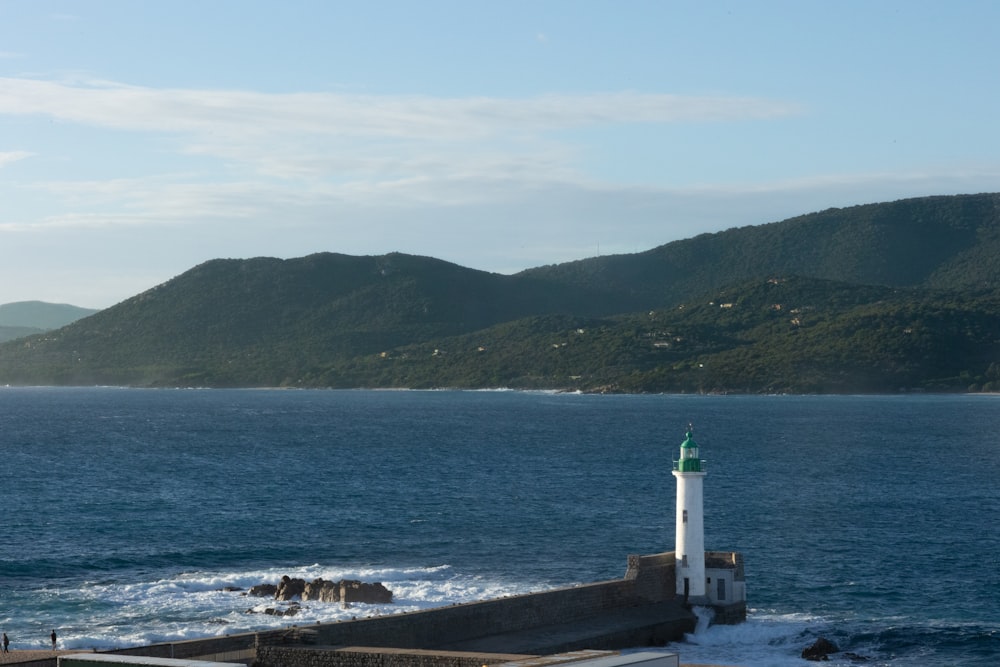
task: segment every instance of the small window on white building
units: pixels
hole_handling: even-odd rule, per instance
[[[684,509],[683,511],[682,509],[682,523],[687,523],[688,521],[688,510]]]
[[[682,567],[687,567],[688,565],[688,558],[686,554],[682,554]]]
[[[717,581],[717,599],[720,601],[725,601],[726,597],[726,582],[725,578],[720,577]]]

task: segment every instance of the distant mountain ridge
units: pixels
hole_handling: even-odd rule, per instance
[[[513,387],[624,391],[878,391],[918,388],[941,390],[992,387],[1000,339],[1000,308],[995,304],[1000,275],[1000,194],[924,198],[828,210],[775,223],[734,229],[667,244],[642,253],[595,258],[532,269],[508,276],[469,269],[436,259],[396,253],[368,258],[324,252],[295,259],[212,259],[159,286],[59,330],[0,346],[0,383],[113,384],[166,386]],[[961,349],[961,354],[939,355],[941,347]],[[842,372],[856,360],[863,360],[854,373]],[[867,329],[881,334],[856,337]]]
[[[97,312],[96,310],[65,304],[57,304],[38,301],[25,301],[0,304],[0,342],[59,328]]]
[[[768,224],[736,228],[669,243],[641,253],[587,259],[526,270],[524,274],[547,280],[628,294],[636,309],[651,303],[669,304],[756,277],[789,274],[872,285],[958,289],[1000,286],[1000,194],[927,197],[827,210]]]

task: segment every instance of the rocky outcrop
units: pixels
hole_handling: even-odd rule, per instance
[[[275,599],[285,601],[292,600],[297,598],[306,599],[303,595],[305,588],[305,581],[302,579],[288,577],[290,576],[284,575],[278,585],[275,595]]]
[[[322,602],[340,602],[340,588],[338,583],[326,581],[318,577],[315,581],[305,583],[301,594],[303,600],[314,600]]]
[[[348,603],[357,602],[376,604],[387,604],[393,602],[393,593],[379,582],[370,583],[366,583],[355,580],[342,580],[339,582],[340,592],[340,601]]]
[[[301,610],[300,606],[296,603],[292,603],[287,608],[283,609],[268,608],[264,610],[265,614],[277,616],[294,616]]]
[[[247,595],[273,598],[280,601],[294,600],[327,602],[383,604],[393,602],[393,593],[379,582],[371,583],[345,579],[335,582],[318,578],[310,582],[297,578],[292,578],[285,575],[277,585],[263,584],[250,588]]]
[[[250,596],[265,597],[274,597],[277,591],[277,585],[273,584],[260,584],[251,587],[247,592],[246,595]]]
[[[266,615],[278,616],[279,617],[294,616],[301,611],[301,605],[297,602],[293,602],[284,608],[280,608],[268,607],[261,611],[251,608],[246,610],[245,614],[253,614],[262,613]]]
[[[802,651],[801,657],[807,660],[814,661],[827,661],[829,653],[835,653],[839,652],[839,648],[832,642],[820,636],[813,644]]]

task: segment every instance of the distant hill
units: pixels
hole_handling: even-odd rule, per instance
[[[828,210],[769,224],[744,227],[673,242],[642,253],[594,258],[526,270],[523,275],[580,287],[587,287],[627,299],[632,309],[669,304],[758,277],[773,275],[797,275],[869,285],[955,289],[998,287],[1000,277],[1000,193],[922,198]]]
[[[529,315],[560,311],[598,313],[612,307],[599,301],[587,290],[568,285],[544,283],[530,277],[506,276],[468,269],[436,259],[395,253],[377,257],[353,257],[328,252],[295,259],[212,260],[192,269],[166,283],[58,331],[28,340],[28,345],[0,347],[0,382],[27,382],[254,386],[292,383],[316,366],[423,340],[460,334]]]
[[[41,333],[45,330],[37,328],[30,327],[0,326],[0,342],[3,342],[20,338],[40,333]]]
[[[96,312],[96,310],[65,304],[56,304],[39,301],[24,301],[0,305],[0,342],[59,328]]]
[[[332,386],[480,387],[497,386],[613,392],[715,393],[882,393],[904,391],[1000,391],[1000,292],[993,290],[975,293],[910,290],[854,285],[797,276],[751,281],[669,309],[599,318],[552,316],[526,318],[467,335],[399,348],[385,355],[364,357],[338,367],[318,379]]]
[[[295,259],[212,260],[131,299],[59,329],[0,346],[0,384],[119,384],[151,386],[519,387],[617,391],[868,391],[992,389],[999,378],[1000,326],[1000,194],[924,198],[830,210],[765,225],[735,229],[667,244],[643,253],[598,258],[536,268],[511,276],[482,272],[434,259],[396,253],[372,258],[323,253]]]

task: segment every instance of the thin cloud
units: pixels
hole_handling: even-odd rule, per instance
[[[15,162],[25,159],[34,155],[34,153],[26,151],[10,151],[6,152],[0,152],[0,169]]]
[[[602,123],[662,123],[780,118],[802,112],[796,104],[759,98],[715,96],[689,96],[624,92],[582,95],[548,95],[519,99],[478,97],[474,98],[444,98],[424,96],[370,96],[321,93],[266,93],[226,90],[157,89],[104,82],[85,85],[16,78],[0,78],[0,114],[42,115],[69,122],[127,130],[206,133],[240,139],[269,134],[316,134],[330,136],[372,136],[410,138],[462,139],[487,136],[512,131],[540,131]]]
[[[369,236],[368,220],[393,218],[405,210],[409,228],[419,237],[438,239],[451,235],[462,235],[464,228],[512,230],[522,226],[524,235],[539,236],[543,222],[554,239],[568,243],[582,226],[602,228],[628,218],[630,231],[607,231],[602,242],[608,252],[651,247],[679,234],[665,234],[666,223],[683,226],[682,234],[721,229],[736,224],[759,224],[826,207],[857,203],[850,193],[871,192],[873,201],[888,192],[900,198],[919,195],[936,182],[940,184],[944,175],[923,172],[828,176],[761,183],[729,183],[681,187],[613,184],[572,175],[526,178],[485,162],[467,175],[434,168],[398,178],[364,179],[297,184],[252,180],[217,183],[192,182],[188,175],[95,181],[43,182],[28,187],[72,204],[75,211],[28,221],[12,221],[0,225],[0,231],[37,231],[78,228],[199,226],[214,220],[232,225],[232,234],[244,233],[250,228],[282,228],[290,225],[319,231],[341,220],[351,228],[350,235]],[[997,173],[986,170],[977,176],[984,184],[996,179]],[[969,173],[953,182],[955,194],[968,182]],[[453,220],[455,227],[447,231],[446,220]],[[528,166],[532,173],[543,170],[537,165]],[[616,247],[615,235],[621,236],[621,248]]]
[[[223,159],[222,172],[232,178],[258,177],[283,179],[289,182],[316,181],[393,183],[429,180],[496,179],[571,179],[580,177],[574,166],[578,148],[552,133],[566,129],[613,124],[656,124],[776,119],[802,112],[796,104],[753,97],[689,96],[624,92],[579,95],[553,94],[524,98],[344,95],[329,93],[266,93],[233,90],[157,89],[104,81],[60,82],[23,78],[0,78],[0,114],[38,116],[83,126],[174,137],[176,153]]]

